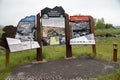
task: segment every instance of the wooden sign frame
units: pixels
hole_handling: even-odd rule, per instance
[[[70,31],[69,22],[69,18],[68,14],[65,13],[65,27],[66,41],[66,56],[67,58],[72,57],[72,51],[70,43]],[[41,30],[40,26],[41,28],[40,22],[41,24],[40,19],[41,18],[39,12],[37,15],[37,40],[40,46],[41,47],[37,49],[37,61],[42,61],[42,42],[41,44],[42,38],[41,34]]]
[[[94,35],[94,22],[92,17],[90,16],[70,16],[70,21],[72,22],[77,21],[75,22],[84,21],[89,21],[90,22],[89,25],[90,29],[90,33],[93,33]],[[95,57],[96,55],[96,44],[92,44],[92,48],[94,55]]]
[[[66,24],[65,22],[66,28],[65,26],[66,34],[66,56],[67,58],[72,57],[72,49],[70,43],[70,33],[69,20],[69,15],[67,14],[65,14],[65,16]]]
[[[40,19],[40,14],[38,13],[36,17],[37,17],[37,25],[36,23],[37,27],[37,40],[40,46],[40,48],[37,48],[37,61],[42,61],[43,60],[42,55],[42,45],[41,40],[42,42],[41,36],[41,32]]]
[[[91,30],[90,28],[91,32],[91,33],[95,34],[94,31],[94,22],[93,17],[89,16],[88,16],[90,19],[90,24]],[[95,57],[96,55],[96,44],[93,44],[92,47],[94,55]]]

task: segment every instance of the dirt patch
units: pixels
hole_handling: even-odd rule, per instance
[[[117,70],[116,69],[120,66],[116,63],[110,62],[105,62],[91,58],[92,57],[80,57],[82,58],[68,59],[66,61],[66,59],[51,61],[45,62],[45,63],[29,64],[20,66],[13,69],[10,75],[6,80],[82,80],[88,78],[96,77],[102,75],[108,74],[113,72]]]

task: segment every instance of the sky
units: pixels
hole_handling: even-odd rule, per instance
[[[95,18],[100,19],[100,18],[104,18],[105,22],[105,23],[109,23],[114,25],[115,26],[120,25],[120,0],[0,0],[0,24],[5,26],[8,25],[12,25],[17,26],[18,22],[23,18],[27,16],[39,14],[37,13],[41,13],[39,12],[46,7],[53,8],[56,6],[62,6],[66,13],[70,16],[78,14],[86,15],[90,15]]]

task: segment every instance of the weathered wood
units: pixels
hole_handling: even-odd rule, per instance
[[[69,18],[68,14],[65,14],[65,26],[66,38],[66,57],[69,58],[67,57],[72,57],[72,51],[70,43],[70,31],[69,22]]]
[[[0,46],[4,47],[6,50],[6,66],[9,64],[10,52],[7,42],[6,37],[9,37],[14,38],[16,33],[17,28],[11,25],[7,26],[6,25],[3,29],[4,33],[2,34],[1,43],[0,41]]]
[[[90,21],[90,27],[91,33],[95,34],[94,33],[94,22],[92,17],[90,16],[89,15]],[[95,57],[96,55],[96,44],[93,44],[92,47],[94,55]]]
[[[0,44],[1,46],[7,49],[9,48],[7,42],[6,37],[14,38],[16,33],[17,28],[11,25],[7,26],[6,25],[3,29],[4,33],[3,32]]]
[[[37,40],[40,46],[40,48],[37,48],[37,61],[42,61],[43,60],[42,55],[42,50],[41,37],[41,32],[40,19],[40,14],[38,12],[37,17]]]
[[[8,66],[10,57],[10,53],[9,49],[6,49],[6,68]]]
[[[119,44],[115,43],[113,45],[113,61],[116,62],[117,62],[117,57],[118,49],[118,45]]]

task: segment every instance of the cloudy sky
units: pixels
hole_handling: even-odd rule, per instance
[[[0,24],[5,25],[3,26],[8,25],[12,25],[17,26],[18,23],[20,19],[25,17],[26,16],[35,15],[40,12],[40,10],[46,7],[48,7],[52,8],[56,6],[62,6],[64,8],[65,12],[69,14],[70,15],[81,14],[86,15],[90,15],[96,18],[101,18],[103,17],[106,23],[110,23],[116,26],[116,25],[120,25],[120,0],[0,0]]]

